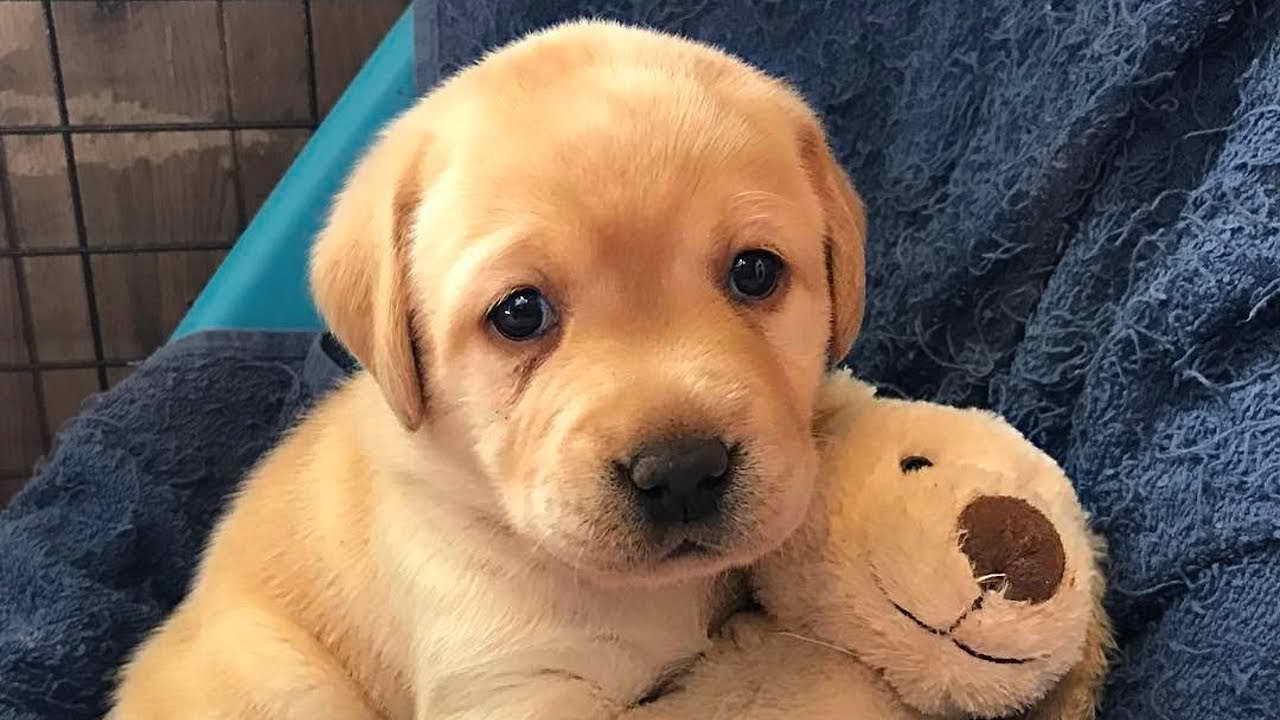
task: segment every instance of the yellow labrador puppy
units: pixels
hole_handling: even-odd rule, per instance
[[[324,318],[366,369],[324,401],[250,474],[213,536],[190,595],[125,666],[113,716],[121,720],[189,718],[420,718],[606,718],[640,699],[662,673],[704,649],[709,625],[730,595],[726,573],[777,546],[802,520],[814,486],[815,450],[808,427],[823,368],[847,351],[862,321],[864,213],[810,109],[783,84],[714,49],[675,37],[606,23],[580,22],[534,34],[460,73],[394,122],[355,170],[312,254],[312,288]]]

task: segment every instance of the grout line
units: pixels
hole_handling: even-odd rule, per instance
[[[232,191],[236,208],[237,226],[237,237],[246,227],[247,223],[245,202],[239,153],[239,136],[237,131],[233,129],[228,131],[231,157]],[[236,119],[231,86],[231,67],[225,16],[226,8],[224,0],[217,0],[217,25],[222,55],[224,75],[225,106],[228,120],[233,123]]]
[[[94,361],[57,361],[22,363],[0,363],[0,373],[18,373],[60,370],[92,369],[103,368],[130,367],[140,364],[143,360],[106,359],[100,362]]]
[[[24,135],[47,134],[93,134],[126,133],[179,132],[210,130],[229,130],[316,129],[317,123],[310,120],[294,121],[199,122],[181,123],[94,124],[72,124],[65,122],[58,125],[0,126],[0,134]]]
[[[238,237],[246,229],[248,220],[246,204],[243,187],[243,173],[240,161],[239,131],[228,131],[230,144],[232,184],[232,190],[236,209],[237,227],[235,235]]]
[[[307,73],[309,110],[313,128],[320,122],[319,114],[317,80],[314,45],[314,30],[311,0],[302,0],[304,16],[304,27]]]
[[[134,244],[114,246],[104,246],[91,248],[78,246],[20,248],[14,249],[0,248],[0,257],[35,257],[46,256],[127,254],[176,252],[230,250],[235,242],[216,242],[183,244],[179,243],[145,244]]]
[[[72,137],[71,133],[63,132],[62,137],[78,245],[88,250],[88,241],[78,174]],[[70,126],[66,94],[51,0],[42,0],[51,58],[60,123],[65,126]],[[99,362],[104,361],[104,346],[92,267],[89,254],[80,254],[95,358]],[[98,366],[99,389],[105,391],[108,385],[105,367]]]
[[[43,452],[49,453],[52,441],[42,383],[37,340],[35,332],[29,289],[26,282],[25,265],[21,257],[15,257],[9,268],[15,275],[15,286],[18,296],[19,311],[22,317],[24,341],[27,347],[29,361],[24,368],[30,371],[37,411],[37,420]],[[0,202],[2,202],[6,236],[11,247],[16,248],[18,244],[18,231],[8,173],[7,155],[4,144],[4,138],[0,135]]]

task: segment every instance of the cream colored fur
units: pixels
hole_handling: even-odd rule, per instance
[[[749,614],[731,618],[726,635],[673,693],[635,712],[636,718],[680,718],[699,711],[708,719],[1007,717],[1025,711],[1028,719],[1093,719],[1111,645],[1110,625],[1103,608],[1102,544],[1090,531],[1072,486],[1055,463],[994,414],[924,403],[874,399],[872,388],[838,372],[828,381],[818,408],[819,430],[826,443],[818,493],[806,524],[776,552],[759,561],[753,573],[756,594],[771,617]],[[1002,583],[981,586],[960,546],[963,535],[956,522],[962,509],[979,495],[1023,498],[1054,525],[1065,551],[1065,568],[1055,594],[1043,603],[1007,600]],[[909,456],[926,456],[934,466],[904,473],[900,461]],[[969,655],[952,638],[991,658],[1027,660],[1018,664],[1001,664]],[[894,606],[894,602],[928,625],[950,634],[928,632]]]
[[[812,113],[787,86],[712,48],[654,32],[584,21],[536,34],[458,74],[393,123],[356,168],[313,252],[312,279],[316,300],[329,325],[367,368],[316,408],[251,472],[214,533],[189,595],[123,668],[113,719],[583,719],[609,718],[640,698],[660,676],[706,649],[708,626],[733,596],[727,572],[778,546],[800,523],[811,498],[818,455],[809,425],[824,366],[848,350],[862,319],[863,211]],[[694,529],[654,527],[639,520],[613,469],[642,443],[674,433],[711,433],[737,445],[747,460],[732,486],[723,523]],[[511,343],[486,324],[487,312],[508,292],[535,285],[558,306],[560,325],[537,342]],[[768,248],[786,260],[784,282],[768,300],[753,306],[733,300],[725,285],[736,252]],[[673,560],[667,556],[688,539],[705,550]]]

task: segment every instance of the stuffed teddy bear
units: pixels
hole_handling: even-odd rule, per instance
[[[1056,463],[993,413],[924,403],[874,398],[874,388],[837,372],[825,383],[814,429],[823,445],[823,475],[806,523],[781,547],[750,570],[751,586],[765,613],[740,613],[731,618],[713,647],[665,696],[635,709],[634,718],[831,718],[1093,718],[1112,636],[1103,607],[1102,542],[1092,534],[1072,486]]]

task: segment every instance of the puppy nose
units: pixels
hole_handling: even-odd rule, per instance
[[[722,441],[715,439],[685,437],[651,444],[636,454],[629,467],[631,481],[639,491],[640,503],[650,520],[659,523],[692,522],[706,518],[718,511],[723,496],[730,467],[730,452]]]
[[[1006,599],[1037,604],[1053,597],[1063,577],[1065,566],[1065,554],[1060,536],[1046,516],[1023,499],[1006,496],[980,496],[971,502],[959,515],[959,527],[962,533],[961,549],[970,560],[974,574],[983,584],[996,587],[1004,583]]]

